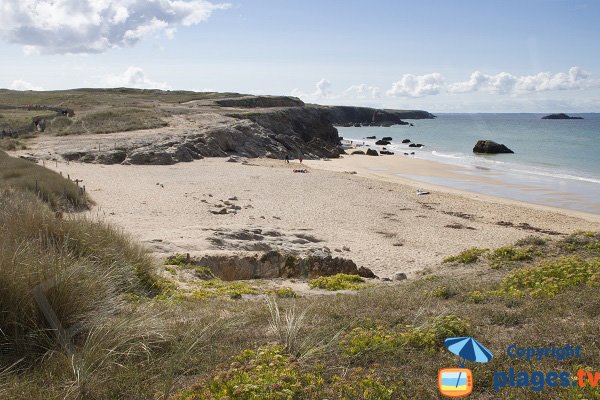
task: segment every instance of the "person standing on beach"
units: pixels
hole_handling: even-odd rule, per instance
[[[287,153],[285,157],[285,161],[288,165],[289,163],[289,156]]]
[[[299,161],[301,164],[303,160],[303,156],[301,153],[299,156]]]

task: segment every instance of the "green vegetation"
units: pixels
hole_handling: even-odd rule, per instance
[[[226,370],[217,371],[209,378],[199,382],[187,390],[183,390],[175,396],[173,400],[236,399],[242,400],[261,399],[269,400],[308,399],[320,400],[326,398],[345,399],[384,400],[392,398],[394,387],[386,384],[383,380],[372,375],[368,371],[356,370],[346,375],[326,375],[323,366],[305,370],[278,346],[262,347],[256,351],[246,349],[236,357]]]
[[[280,288],[274,289],[268,292],[268,293],[273,295],[279,298],[297,298],[298,294],[291,288],[287,287],[284,287]]]
[[[55,210],[75,210],[87,208],[90,203],[90,199],[80,189],[75,183],[68,180],[57,173],[27,160],[11,157],[4,152],[0,150],[0,189],[13,188],[23,191],[28,191],[35,194]]]
[[[126,107],[117,108],[87,112],[85,112],[72,118],[62,117],[52,121],[48,131],[60,136],[65,135],[88,133],[100,134],[136,130],[157,128],[166,126],[168,124],[161,118],[165,114],[157,109],[153,109]]]
[[[521,269],[513,272],[504,278],[497,293],[519,296],[527,293],[533,296],[555,296],[566,288],[588,284],[596,285],[600,284],[600,258],[595,258],[584,260],[573,257],[563,257],[558,259],[546,260],[533,267]]]
[[[353,329],[341,338],[339,345],[344,354],[350,356],[355,356],[364,354],[368,352],[381,353],[390,352],[396,350],[402,345],[402,341],[400,335],[395,332],[385,328],[384,326],[379,325],[368,327],[358,327]]]
[[[181,267],[185,267],[189,266],[191,259],[190,260],[186,254],[176,253],[175,255],[167,257],[164,261],[165,265],[172,265]]]
[[[496,249],[490,252],[487,257],[490,261],[490,265],[494,268],[499,268],[506,265],[510,266],[512,262],[517,261],[532,260],[537,253],[532,247],[525,247],[505,246]]]
[[[258,290],[245,282],[239,281],[231,281],[233,282],[222,281],[218,279],[214,279],[196,283],[198,289],[193,292],[194,298],[201,299],[204,297],[227,296],[233,299],[239,299],[245,294],[258,294]]]
[[[341,274],[335,274],[337,275],[319,277],[314,279],[310,280],[309,285],[311,288],[315,288],[324,289],[331,291],[344,290],[358,290],[365,287],[364,283],[364,279],[357,275]]]
[[[456,256],[452,256],[446,257],[442,262],[446,263],[472,264],[479,260],[480,256],[487,252],[487,249],[482,249],[474,247],[463,251]]]

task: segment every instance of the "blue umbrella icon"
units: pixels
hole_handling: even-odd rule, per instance
[[[465,360],[483,363],[489,362],[493,358],[493,354],[484,346],[472,337],[468,336],[469,337],[454,337],[445,339],[444,346],[451,352],[461,357],[461,362],[460,367],[463,369]],[[457,381],[457,386],[461,376],[460,372]]]
[[[451,352],[462,358],[461,367],[464,366],[464,360],[483,363],[489,362],[493,357],[493,353],[472,337],[455,337],[453,338],[447,338],[444,342],[444,346]]]

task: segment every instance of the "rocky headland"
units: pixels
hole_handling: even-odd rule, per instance
[[[60,105],[71,112],[57,115],[46,115],[43,123],[47,130],[39,135],[56,135],[56,154],[50,156],[72,161],[106,164],[138,164],[167,165],[210,157],[223,157],[232,155],[251,158],[261,157],[278,159],[302,157],[306,159],[337,158],[343,151],[336,126],[352,126],[408,124],[401,119],[435,118],[432,114],[424,111],[398,110],[380,110],[366,107],[326,106],[305,103],[298,98],[285,96],[260,96],[226,93],[169,92],[153,90],[117,89],[79,89],[65,92],[42,92],[34,99],[44,104],[31,104],[20,94],[9,91],[0,92],[0,105],[8,111],[13,109],[19,112],[46,107],[60,99]],[[112,119],[119,120],[120,126],[111,126]],[[31,156],[50,158],[47,153]],[[106,111],[106,104],[115,105]],[[77,139],[66,136],[77,135]]]

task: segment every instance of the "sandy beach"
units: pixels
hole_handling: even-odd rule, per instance
[[[122,227],[149,246],[159,256],[180,252],[198,256],[209,253],[284,250],[304,254],[320,249],[354,260],[358,265],[370,268],[380,277],[388,277],[399,271],[411,274],[438,265],[444,257],[470,247],[498,247],[532,234],[556,236],[578,230],[600,230],[600,216],[538,206],[414,182],[391,173],[400,161],[402,171],[427,171],[441,176],[454,173],[445,166],[427,161],[394,157],[346,156],[342,159],[327,161],[305,161],[301,166],[296,160],[289,164],[279,160],[251,159],[244,163],[229,162],[224,158],[212,158],[168,166],[132,166],[53,162],[46,165],[74,179],[81,179],[97,205],[88,213],[90,217],[104,219]],[[426,188],[431,194],[421,196],[416,194],[417,188]],[[257,229],[262,231],[259,239],[251,233]],[[306,169],[308,173],[294,173],[295,169]]]

